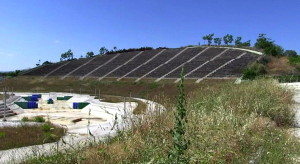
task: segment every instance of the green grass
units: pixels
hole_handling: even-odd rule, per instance
[[[22,118],[21,121],[26,122],[30,121],[33,122],[37,122],[42,123],[46,121],[44,118],[45,117],[40,116],[36,116],[32,118],[24,117]]]
[[[188,94],[187,105],[187,118],[188,122],[185,137],[190,143],[184,155],[191,163],[248,163],[251,159],[258,163],[295,163],[294,158],[300,156],[300,148],[299,141],[292,136],[287,130],[292,126],[294,114],[290,108],[293,94],[291,92],[280,87],[272,80],[257,80],[239,85],[235,85],[226,83],[199,87],[195,92]],[[170,131],[174,126],[174,110],[175,104],[171,101],[169,97],[162,96],[158,96],[159,101],[168,109],[163,113],[156,112],[144,118],[143,122],[139,124],[133,124],[132,130],[119,132],[117,136],[109,139],[103,143],[95,144],[87,148],[69,151],[48,156],[31,159],[24,163],[62,163],[82,163],[86,164],[97,163],[167,163],[170,149],[172,146],[172,137]]]
[[[41,125],[29,126],[26,125],[17,127],[1,127],[0,130],[0,138],[1,142],[0,146],[0,150],[5,150],[9,149],[22,147],[26,146],[37,145],[47,143],[54,142],[60,139],[65,134],[65,130],[62,128],[49,123],[45,123]]]
[[[300,57],[298,56],[290,56],[289,58],[288,56],[289,62],[289,63],[294,65],[299,64],[300,64]]]

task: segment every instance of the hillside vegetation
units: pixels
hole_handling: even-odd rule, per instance
[[[8,78],[5,80],[0,82],[0,88],[4,88],[4,86],[11,88],[15,91],[20,92],[60,92],[83,93],[93,95],[95,95],[95,89],[97,97],[100,89],[102,95],[129,96],[131,91],[132,97],[137,97],[149,99],[155,99],[160,95],[169,96],[173,101],[177,93],[177,84],[174,83],[174,79],[172,80],[163,80],[158,83],[153,81],[156,79],[149,80],[149,79],[136,82],[134,80],[121,81],[117,82],[116,79],[105,79],[101,81],[96,80],[92,78],[91,79],[79,80],[76,78],[67,78],[63,80],[60,80],[56,77],[49,77],[43,80],[39,77],[27,77],[21,76],[13,78]],[[206,80],[200,84],[195,84],[195,80],[186,80],[185,84],[186,92],[187,93],[194,91],[196,89],[209,85],[219,85],[220,82],[226,81],[233,82],[234,80],[227,79],[221,80]]]
[[[293,59],[296,57],[289,57],[284,56],[280,57],[269,57],[268,59],[269,61],[267,65],[267,70],[268,74],[273,75],[284,75],[295,74],[299,73],[299,71],[296,66],[297,62],[298,61]]]
[[[189,142],[188,147],[183,155],[189,160],[189,163],[247,163],[251,161],[255,163],[295,163],[294,159],[300,155],[300,146],[298,141],[288,132],[288,128],[292,125],[294,114],[290,108],[293,94],[277,85],[273,80],[259,80],[237,85],[233,85],[227,82],[208,85],[203,85],[188,95],[186,108],[187,112],[187,119],[188,123],[186,128],[185,139]],[[60,163],[64,160],[64,163],[145,163],[172,163],[173,159],[169,158],[170,152],[174,149],[172,136],[170,132],[174,127],[174,110],[175,104],[169,98],[161,96],[159,99],[168,110],[162,113],[155,112],[144,118],[143,122],[133,124],[132,130],[126,131],[120,131],[116,137],[108,139],[106,142],[94,143],[91,147],[82,149],[70,150],[65,153],[60,153],[45,157],[35,157],[24,163]]]

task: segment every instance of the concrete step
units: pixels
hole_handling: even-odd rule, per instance
[[[4,109],[4,108],[0,108],[0,112],[5,110]],[[7,107],[6,107],[5,111],[6,109],[6,111],[11,109]]]
[[[15,113],[6,113],[6,117],[8,117],[16,115]],[[0,114],[0,118],[3,118],[5,116],[2,114]]]
[[[6,114],[13,113],[15,113],[11,110],[7,110],[9,111],[5,111]],[[4,114],[4,111],[0,111],[0,115],[3,115]]]

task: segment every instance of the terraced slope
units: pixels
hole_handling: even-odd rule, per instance
[[[119,80],[125,78],[135,78],[139,80],[143,78],[153,78],[158,80],[166,78],[178,78],[182,67],[184,67],[186,78],[191,78],[196,79],[214,77],[237,77],[241,76],[243,70],[251,63],[258,59],[260,55],[240,49],[212,47],[188,47],[184,48],[160,49],[153,50],[129,52],[118,54],[114,54],[98,56],[91,58],[80,59],[71,61],[57,63],[36,68],[24,74],[26,76],[39,76],[44,77],[49,76],[70,77],[79,77],[82,79],[88,77],[95,77],[100,79],[105,78],[116,78]]]

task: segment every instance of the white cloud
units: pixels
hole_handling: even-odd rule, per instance
[[[3,57],[12,57],[16,56],[16,53],[10,52],[6,52],[0,51],[0,56]]]
[[[54,43],[55,44],[59,44],[61,42],[59,40],[55,40]]]

